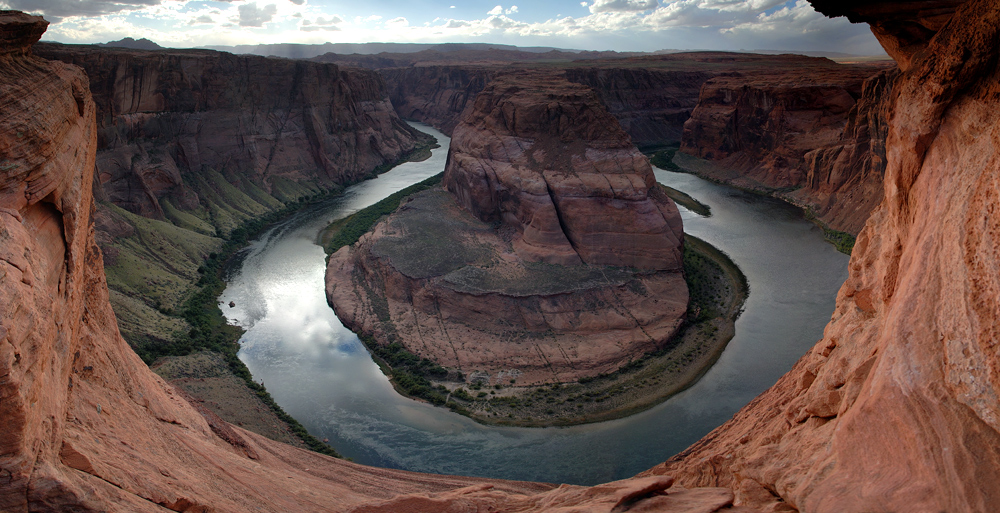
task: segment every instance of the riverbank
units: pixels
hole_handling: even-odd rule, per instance
[[[658,168],[670,171],[689,173],[709,181],[738,189],[743,191],[779,199],[802,210],[805,218],[822,229],[824,234],[824,239],[842,253],[851,255],[856,238],[853,234],[832,229],[817,217],[810,206],[797,203],[790,198],[789,193],[795,190],[778,189],[770,188],[758,183],[749,181],[737,171],[721,167],[713,162],[682,153],[675,147],[660,150],[650,155],[650,162]],[[700,203],[691,204],[684,199],[670,195],[673,200],[702,215],[707,215],[695,209]]]

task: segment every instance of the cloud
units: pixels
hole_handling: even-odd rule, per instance
[[[589,6],[590,13],[617,12],[622,12],[645,11],[658,8],[658,0],[595,0],[593,4]],[[586,6],[586,3],[581,4]]]
[[[486,13],[491,16],[498,16],[503,14],[504,12],[503,7],[499,5],[498,5]]]
[[[298,5],[300,6],[304,4],[305,0],[290,0],[292,4]]]
[[[6,0],[2,2],[9,8],[35,14],[43,14],[47,20],[54,23],[63,18],[79,16],[98,16],[126,11],[131,11],[161,4],[161,0],[81,0],[77,1],[55,0]]]
[[[333,16],[326,18],[320,16],[314,20],[304,19],[301,24],[300,30],[305,32],[328,31],[339,31],[342,29],[336,25],[342,24],[344,20],[338,16]]]
[[[192,25],[199,24],[210,24],[215,23],[214,19],[210,16],[206,15],[201,15],[194,19],[188,23]]]
[[[239,18],[239,25],[243,27],[262,27],[264,23],[269,23],[277,12],[277,8],[275,4],[269,4],[263,8],[258,8],[256,2],[238,6]]]
[[[385,22],[385,27],[400,28],[404,28],[409,26],[408,20],[404,17],[396,17]]]
[[[517,13],[518,11],[518,7],[515,5],[514,5],[509,8],[505,10],[505,14],[510,15],[508,14]]]
[[[471,26],[471,23],[466,21],[460,20],[449,20],[445,27],[445,28],[454,29]]]

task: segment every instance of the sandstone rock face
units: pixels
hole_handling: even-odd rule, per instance
[[[454,132],[443,182],[462,206],[484,222],[496,222],[516,232],[512,244],[523,260],[564,265],[581,264],[610,265],[660,270],[680,270],[682,229],[676,206],[656,187],[651,167],[590,89],[549,74],[514,74],[497,78],[478,97]]]
[[[646,69],[639,67],[619,68],[612,61],[602,66],[566,67],[565,76],[569,81],[591,87],[636,145],[641,147],[667,144],[680,141],[683,125],[696,105],[701,84],[715,73],[707,69],[675,70]],[[379,73],[384,77],[389,87],[392,103],[401,117],[427,123],[447,134],[452,133],[466,107],[494,76],[509,70],[512,65],[465,65],[457,64],[380,69]]]
[[[383,344],[396,341],[418,356],[463,373],[468,381],[507,385],[512,378],[519,386],[572,381],[614,371],[643,354],[659,348],[678,331],[687,307],[687,286],[681,274],[673,271],[637,272],[599,266],[565,266],[525,262],[491,225],[481,222],[456,205],[454,196],[441,189],[418,194],[352,247],[345,247],[330,257],[326,278],[328,300],[346,326]]]
[[[382,511],[472,511],[490,508],[509,511],[648,509],[683,512],[732,510],[732,492],[724,489],[688,490],[673,485],[670,478],[634,479],[591,488],[428,475],[363,467],[267,440],[198,411],[144,365],[120,337],[109,305],[100,252],[94,242],[92,187],[97,137],[94,105],[82,69],[32,56],[29,47],[44,32],[45,20],[20,13],[0,12],[0,96],[0,219],[0,418],[3,422],[0,451],[0,511],[148,512],[343,511],[370,506]]]
[[[879,68],[839,65],[820,58],[802,62],[801,69],[760,70],[733,73],[713,78],[704,83],[698,105],[685,125],[681,151],[716,162],[721,168],[710,177],[742,187],[770,192],[798,204],[813,208],[822,220],[838,230],[858,233],[871,209],[880,201],[881,176],[884,165],[884,144],[885,128],[883,99],[891,89],[889,76],[880,75],[865,82]]]
[[[151,51],[44,44],[35,49],[38,55],[75,64],[87,71],[97,107],[98,143],[97,175],[101,197],[135,213],[163,220],[162,198],[184,211],[196,208],[200,202],[193,183],[206,167],[225,175],[232,186],[247,192],[257,186],[283,202],[299,195],[283,185],[290,181],[326,188],[358,181],[380,166],[392,163],[414,147],[417,135],[397,117],[390,104],[383,80],[373,72],[341,68],[335,65],[229,54],[204,50]]]
[[[867,21],[923,28],[925,38],[882,40],[906,66],[894,83],[887,140],[884,199],[861,232],[850,265],[850,277],[839,292],[837,308],[822,340],[777,384],[697,444],[651,473],[668,472],[686,485],[728,486],[737,490],[737,503],[810,511],[990,511],[1000,509],[1000,361],[996,349],[1000,326],[1000,223],[995,211],[1000,200],[1000,70],[997,58],[1000,33],[1000,4],[987,0],[971,0],[956,7],[954,2],[938,2],[931,24],[921,19],[930,12],[910,8],[917,3],[866,2],[864,7],[848,8],[841,2],[815,1],[817,8],[833,13],[874,11]]]

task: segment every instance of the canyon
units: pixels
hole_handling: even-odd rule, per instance
[[[397,341],[413,354],[463,374],[470,383],[483,379],[488,386],[517,382],[519,386],[567,382],[612,372],[646,353],[661,348],[678,332],[687,311],[688,293],[681,271],[683,233],[678,209],[655,182],[651,167],[590,89],[548,73],[522,73],[498,76],[480,94],[454,131],[442,182],[445,190],[427,191],[412,198],[352,246],[346,246],[331,256],[326,278],[328,299],[346,326],[384,346]]]
[[[98,146],[97,110],[81,69],[33,57],[30,47],[46,29],[42,19],[8,12],[0,13],[0,98],[7,107],[0,114],[3,172],[0,187],[0,306],[0,414],[11,428],[0,442],[0,506],[5,510],[157,511],[326,510],[389,511],[562,510],[763,511],[991,511],[1000,503],[996,486],[1000,471],[996,339],[1000,333],[998,221],[994,211],[1000,196],[997,161],[997,52],[1000,6],[986,0],[840,2],[811,0],[820,12],[867,23],[899,66],[899,75],[867,84],[875,100],[866,114],[857,114],[854,133],[869,138],[839,152],[847,160],[857,148],[884,148],[884,171],[881,200],[860,231],[837,308],[822,340],[778,383],[693,447],[634,479],[587,488],[424,475],[362,467],[266,440],[196,409],[144,366],[120,336],[110,306],[92,217],[93,171]]]
[[[148,360],[179,344],[192,327],[172,314],[181,311],[206,259],[243,224],[303,200],[335,192],[391,166],[428,140],[401,121],[389,103],[384,82],[376,73],[325,64],[229,54],[206,50],[149,51],[38,43],[34,51],[39,56],[80,66],[87,73],[96,107],[97,158],[94,175],[98,242],[105,257],[113,304],[126,339]]]
[[[0,102],[11,107],[0,114],[0,149],[5,159],[0,189],[0,270],[2,277],[0,332],[0,412],[6,427],[0,443],[0,509],[7,511],[321,511],[438,510],[454,503],[508,510],[537,511],[563,507],[609,510],[617,506],[676,504],[678,511],[725,508],[733,502],[727,489],[671,490],[672,479],[652,477],[589,488],[429,475],[364,467],[272,441],[223,421],[204,408],[197,408],[144,365],[119,334],[110,304],[93,221],[93,170],[97,147],[96,108],[81,68],[32,56],[31,48],[48,26],[43,19],[9,11],[0,12],[1,61]]]

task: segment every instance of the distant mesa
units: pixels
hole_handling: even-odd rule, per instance
[[[687,308],[688,291],[681,272],[682,225],[677,208],[655,185],[651,166],[590,89],[551,74],[519,73],[496,78],[478,97],[455,130],[443,182],[447,190],[433,189],[414,196],[352,247],[346,247],[331,256],[327,276],[327,297],[346,326],[383,344],[399,342],[410,351],[472,379],[498,384],[516,376],[519,386],[570,381],[613,371],[643,354],[658,349],[678,331]]]
[[[139,50],[159,50],[165,48],[147,38],[142,38],[137,40],[130,37],[126,37],[116,41],[110,41],[107,43],[97,43],[96,46],[103,47],[108,47],[123,48]]]

